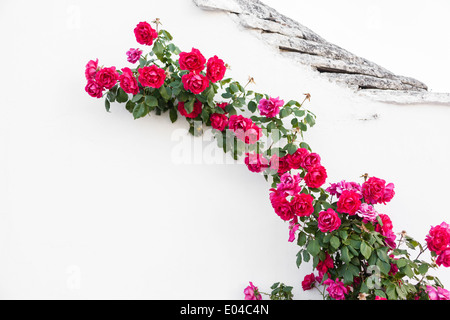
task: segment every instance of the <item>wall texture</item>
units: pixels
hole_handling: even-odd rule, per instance
[[[131,47],[137,47],[132,30],[138,22],[158,17],[182,50],[199,49],[207,56],[218,55],[232,67],[228,74],[244,84],[249,76],[255,77],[254,90],[289,99],[300,100],[307,91],[313,96],[308,106],[317,116],[317,124],[305,138],[321,156],[329,174],[328,182],[355,180],[365,172],[396,184],[396,196],[388,206],[378,210],[390,214],[396,233],[404,230],[418,239],[423,240],[430,227],[448,219],[446,182],[450,179],[449,106],[427,104],[400,105],[376,102],[355,95],[352,91],[334,84],[286,58],[242,29],[224,13],[203,11],[187,0],[114,2],[54,1],[4,1],[0,6],[0,18],[0,40],[10,48],[0,53],[4,77],[0,80],[3,91],[0,115],[0,298],[115,299],[241,299],[249,280],[266,292],[273,282],[281,281],[296,287],[294,294],[297,299],[317,299],[316,293],[302,292],[300,282],[311,269],[310,265],[295,266],[296,245],[288,243],[288,226],[275,215],[268,200],[268,185],[262,176],[250,173],[243,164],[210,163],[207,153],[197,163],[179,163],[180,144],[190,149],[199,141],[179,132],[187,129],[187,123],[180,121],[172,125],[167,115],[136,120],[120,105],[112,105],[110,114],[105,112],[102,100],[91,99],[85,92],[84,66],[88,60],[98,58],[101,65],[129,66],[124,53]],[[437,273],[445,285],[450,286],[448,269]]]

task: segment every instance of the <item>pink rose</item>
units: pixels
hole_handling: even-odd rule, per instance
[[[440,253],[436,261],[437,265],[441,266],[442,265],[445,267],[450,267],[450,248],[448,247]]]
[[[185,108],[185,103],[180,101],[178,104],[177,108],[181,115],[186,117],[187,118],[196,118],[202,111],[202,104],[200,101],[196,100],[194,103],[192,112],[188,114]]]
[[[245,296],[245,300],[262,300],[262,297],[258,290],[258,287],[255,286],[251,283],[253,282],[249,282],[250,285],[245,288],[244,291]]]
[[[183,75],[181,79],[185,90],[188,91],[189,89],[192,93],[196,94],[199,94],[203,92],[209,85],[209,81],[204,75],[191,72],[191,73]]]
[[[287,161],[292,169],[299,169],[303,163],[304,159],[309,153],[309,152],[307,149],[303,148],[299,148],[292,154],[288,154],[287,157]]]
[[[299,174],[293,175],[286,173],[281,176],[279,185],[278,183],[277,185],[277,189],[281,192],[283,191],[287,193],[292,196],[295,194],[299,193],[301,191],[301,187],[299,185],[302,179]]]
[[[375,222],[378,215],[378,213],[374,208],[372,205],[369,205],[365,203],[362,203],[360,207],[356,213],[359,217],[363,218],[363,222],[366,223],[369,221],[371,222]]]
[[[348,292],[348,290],[344,283],[337,279],[334,282],[332,279],[328,279],[324,281],[324,285],[328,285],[328,286],[327,290],[331,298],[335,299],[336,300],[345,300],[345,296]]]
[[[383,196],[382,196],[380,201],[385,204],[386,202],[390,202],[392,198],[393,198],[395,194],[394,189],[394,184],[392,183],[390,183],[385,186],[385,187]]]
[[[137,42],[143,45],[149,45],[149,46],[153,44],[153,40],[157,38],[158,36],[157,32],[151,27],[149,23],[145,22],[141,22],[135,27],[134,32]]]
[[[126,53],[127,57],[127,61],[134,64],[135,63],[139,60],[143,50],[130,48]]]
[[[119,78],[119,75],[115,67],[111,67],[109,68],[103,68],[99,70],[96,74],[96,82],[101,86],[102,86],[107,89],[111,89],[117,82]]]
[[[316,282],[316,278],[314,274],[315,273],[311,273],[311,274],[305,276],[303,281],[302,282],[302,289],[305,291],[309,290],[313,288],[314,288]]]
[[[319,166],[314,167],[309,170],[304,179],[306,184],[309,188],[320,188],[325,182],[327,177],[327,173],[325,168],[323,166],[319,165]]]
[[[440,252],[446,249],[450,242],[450,227],[447,223],[443,222],[441,224],[431,228],[428,235],[426,236],[426,240],[429,250],[436,252],[436,254],[440,254]]]
[[[166,78],[165,70],[156,66],[157,65],[150,65],[152,66],[147,66],[138,69],[139,74],[139,78],[138,79],[142,86],[145,86],[155,88],[159,88],[163,85]]]
[[[209,58],[207,64],[207,68],[206,75],[208,79],[212,82],[216,82],[222,80],[225,74],[226,70],[226,68],[224,62],[216,56],[212,56],[214,57]]]
[[[337,210],[341,213],[347,213],[350,215],[354,215],[356,212],[360,207],[361,203],[359,195],[355,192],[346,190],[344,190],[339,198],[337,205]]]
[[[291,201],[291,206],[294,214],[301,217],[308,216],[314,213],[313,201],[313,197],[309,194],[305,194],[301,193],[302,194],[296,194]]]
[[[280,99],[279,100],[279,97],[275,98],[265,99],[264,98],[259,101],[258,108],[260,112],[261,115],[270,118],[274,117],[279,114],[280,110],[280,106],[281,108],[284,104],[284,101]]]
[[[98,70],[98,59],[95,60],[97,61],[91,60],[86,64],[85,75],[85,76],[88,81],[93,80],[95,80],[95,77]]]
[[[381,203],[384,195],[385,189],[385,180],[380,179],[375,177],[370,177],[368,180],[363,183],[362,188],[362,193],[366,202],[370,204]]]
[[[128,68],[122,68],[122,73],[119,77],[120,85],[123,90],[127,93],[129,93],[135,95],[139,92],[139,88],[137,80],[132,71]]]
[[[320,162],[321,160],[320,156],[316,153],[310,153],[304,157],[303,160],[302,165],[301,165],[304,169],[309,170],[312,168],[321,164]]]
[[[336,195],[339,198],[343,191],[346,190],[357,192],[361,199],[362,195],[361,190],[361,185],[355,182],[347,182],[343,179],[341,182],[335,183],[330,184],[330,187],[329,187],[325,190],[332,195]]]
[[[269,163],[267,159],[263,156],[261,154],[257,154],[253,152],[254,153],[246,153],[245,163],[250,171],[258,173],[263,171],[267,168],[268,168]]]
[[[223,114],[213,113],[210,117],[211,124],[212,128],[219,130],[219,131],[223,131],[226,127],[228,123],[228,119],[227,115]]]
[[[295,216],[289,223],[289,237],[288,241],[291,242],[293,242],[295,239],[295,232],[299,229],[300,225],[299,225],[297,220]]]
[[[378,296],[377,297],[376,295],[375,300],[388,300],[386,298]]]
[[[332,208],[329,208],[325,211],[323,211],[319,213],[319,217],[317,218],[318,224],[318,228],[323,232],[330,232],[339,229],[339,228],[341,224],[341,220],[338,215]]]
[[[89,80],[85,88],[85,91],[92,97],[98,98],[102,98],[103,94],[103,87],[93,80]]]
[[[426,288],[427,293],[428,293],[430,301],[431,300],[450,300],[450,292],[447,290],[443,288],[439,287],[436,288],[432,286],[427,285]]]
[[[205,66],[206,60],[199,50],[194,48],[192,48],[191,52],[181,52],[179,55],[179,61],[180,69],[183,70],[188,70],[194,73],[198,73],[202,71],[203,70]]]

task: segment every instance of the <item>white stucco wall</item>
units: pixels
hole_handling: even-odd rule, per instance
[[[0,52],[3,69],[0,117],[0,298],[114,299],[119,298],[157,299],[243,299],[243,290],[250,280],[267,293],[272,282],[281,281],[294,286],[296,299],[318,298],[315,293],[302,292],[300,282],[312,268],[304,264],[299,271],[295,265],[296,245],[288,243],[288,226],[275,215],[268,200],[269,186],[261,176],[250,173],[243,164],[177,164],[172,154],[180,144],[172,138],[177,131],[188,127],[184,120],[171,125],[168,115],[149,117],[135,121],[122,105],[114,104],[106,114],[102,101],[91,98],[85,92],[84,66],[88,60],[98,58],[101,65],[129,66],[124,53],[131,47],[138,47],[132,30],[138,22],[158,17],[182,50],[199,49],[207,56],[218,55],[233,67],[227,74],[245,84],[249,74],[255,78],[254,90],[285,98],[300,100],[307,91],[313,96],[309,107],[317,116],[317,126],[305,136],[307,141],[321,156],[329,175],[328,181],[355,180],[365,172],[396,184],[396,198],[381,211],[390,214],[396,232],[404,230],[422,241],[431,226],[449,220],[447,182],[450,178],[449,107],[436,105],[388,105],[364,100],[280,56],[237,25],[223,13],[201,11],[188,0],[153,1],[46,1],[2,1],[0,10],[0,41],[7,49]],[[444,269],[438,273],[444,285],[450,286],[450,272]],[[377,113],[377,120],[361,121]]]

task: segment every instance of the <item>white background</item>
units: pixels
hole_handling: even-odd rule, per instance
[[[250,281],[267,293],[272,282],[281,281],[294,286],[296,299],[318,298],[318,294],[301,291],[301,279],[312,271],[310,265],[295,266],[296,245],[288,243],[288,226],[275,215],[268,200],[269,186],[260,175],[250,173],[243,164],[179,164],[177,153],[180,149],[179,130],[187,130],[187,123],[181,120],[172,125],[167,115],[136,120],[119,104],[112,105],[110,114],[105,112],[103,100],[90,98],[85,92],[84,65],[91,59],[99,58],[101,66],[129,67],[125,53],[131,47],[141,47],[135,41],[133,30],[138,22],[159,18],[182,50],[199,49],[208,57],[216,54],[232,66],[228,74],[244,84],[250,74],[257,80],[252,89],[288,100],[301,100],[307,91],[313,95],[308,106],[318,117],[316,126],[305,138],[321,157],[329,175],[328,182],[357,180],[365,172],[396,184],[396,198],[387,206],[378,207],[379,211],[391,215],[396,233],[405,230],[422,242],[431,226],[449,219],[447,182],[450,178],[449,107],[436,105],[389,105],[358,99],[352,93],[285,59],[239,27],[223,13],[201,11],[188,0],[153,1],[47,1],[2,1],[0,5],[0,32],[2,68],[0,118],[0,298],[67,299],[244,299],[243,291]],[[323,17],[323,13],[310,9],[307,24],[303,14],[290,15],[329,40],[397,72],[413,76],[428,68],[430,52],[446,50],[439,40],[421,44],[423,62],[415,56],[385,63],[399,51],[416,44],[389,41],[392,53],[383,57],[367,54],[368,44],[359,40],[340,42],[329,33],[343,23],[349,27],[354,16],[368,8],[353,7],[352,14],[341,21],[313,18]],[[408,22],[424,8],[415,7],[416,13],[380,10],[383,24],[386,15]],[[434,66],[422,80],[433,79],[433,87],[446,88],[440,73]],[[433,26],[433,17],[429,15],[422,28],[445,38],[446,32]],[[449,270],[435,271],[448,288],[450,284]],[[332,0],[321,6],[337,12]]]

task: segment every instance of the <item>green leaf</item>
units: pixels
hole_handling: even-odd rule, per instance
[[[143,95],[139,93],[135,95],[131,100],[133,102],[138,102],[143,96]]]
[[[309,127],[313,127],[315,124],[315,120],[313,116],[309,114],[307,114],[305,118],[305,121],[311,126]]]
[[[133,111],[135,106],[135,102],[134,104],[131,100],[129,100],[126,105],[126,110],[128,110],[131,114]]]
[[[277,282],[273,284],[270,288],[273,290],[279,286],[280,282]]]
[[[364,241],[362,242],[361,243],[360,250],[363,256],[367,259],[369,259],[372,252],[372,250],[370,246]]]
[[[396,286],[393,284],[391,284],[387,286],[386,290],[386,294],[389,300],[397,300],[398,297],[396,291]]]
[[[296,264],[298,268],[299,268],[302,262],[302,250],[300,250],[297,254]]]
[[[161,86],[159,90],[160,93],[162,98],[167,102],[171,97],[171,95],[169,95],[168,90],[169,88],[164,87],[166,86]]]
[[[257,107],[257,105],[255,101],[250,101],[248,104],[248,110],[252,112],[253,114],[256,111]]]
[[[187,113],[189,114],[193,112],[194,107],[194,103],[195,99],[192,98],[186,102],[184,106]]]
[[[107,112],[110,112],[110,103],[108,99],[105,99],[105,108]]]
[[[158,99],[155,97],[151,95],[149,95],[145,97],[145,104],[150,107],[154,107],[158,106]]]
[[[304,250],[303,253],[303,259],[305,262],[309,262],[310,260],[310,255],[307,250]]]
[[[167,31],[165,30],[161,30],[160,33],[161,33],[169,40],[173,40],[173,38],[171,34]]]
[[[133,112],[134,119],[137,119],[143,117],[148,114],[149,110],[146,104],[142,103],[138,104],[137,104],[134,109]]]
[[[298,149],[296,145],[292,143],[290,143],[286,145],[286,149],[288,152],[288,153],[292,155],[293,154],[298,150],[296,149]]]
[[[387,254],[387,250],[390,248],[384,247],[376,250],[376,251],[378,258],[385,262],[389,262],[389,258]]]
[[[171,108],[169,112],[170,119],[173,124],[177,119],[178,117],[178,113],[176,109],[175,108]]]
[[[346,246],[342,248],[341,253],[341,257],[342,261],[346,262],[344,263],[349,263],[351,259],[348,247]]]
[[[160,41],[156,41],[153,46],[152,50],[158,58],[159,59],[161,60],[163,57],[163,55],[164,47]]]
[[[304,246],[306,243],[307,238],[306,233],[302,231],[302,232],[299,233],[297,243],[300,246]]]
[[[340,242],[339,238],[335,236],[332,236],[330,240],[330,242],[331,246],[335,249],[339,248]]]
[[[127,102],[128,100],[128,94],[121,88],[119,88],[117,98],[116,97],[117,102],[122,103]]]
[[[383,274],[387,275],[390,271],[391,266],[390,263],[383,262],[383,261],[378,259],[376,263],[376,265],[380,270]]]
[[[424,263],[420,265],[418,269],[419,273],[423,275],[426,274],[429,268],[429,265],[425,263]]]
[[[308,252],[312,255],[314,256],[318,255],[320,251],[320,247],[319,242],[317,239],[312,239],[314,240],[309,241],[307,248]]]
[[[295,111],[293,111],[295,115],[295,116],[299,117],[303,117],[305,114],[305,110],[295,109],[293,110]]]

